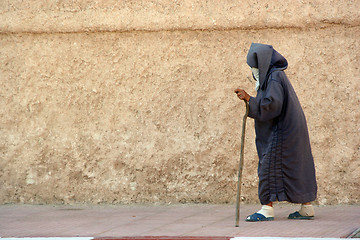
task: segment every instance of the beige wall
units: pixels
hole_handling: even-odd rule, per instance
[[[319,186],[318,204],[360,203],[360,113],[359,109],[360,97],[360,52],[359,1],[331,1],[329,5],[320,1],[289,1],[282,6],[275,5],[273,1],[188,1],[104,1],[82,1],[58,1],[52,4],[45,1],[0,1],[0,203],[133,203],[154,202],[167,203],[188,202],[235,203],[242,117],[245,109],[232,90],[240,85],[255,95],[254,86],[247,79],[251,74],[245,60],[247,50],[252,41],[271,44],[289,60],[287,73],[303,106],[308,122]],[[253,120],[249,119],[247,129],[244,173],[243,202],[257,202],[257,160],[254,142]]]

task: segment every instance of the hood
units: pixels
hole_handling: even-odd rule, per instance
[[[268,45],[257,43],[252,43],[248,52],[247,57],[247,63],[250,67],[254,67],[259,69],[259,80],[261,89],[266,89],[266,80],[269,74],[276,70],[285,70],[288,65],[287,60],[270,45]]]

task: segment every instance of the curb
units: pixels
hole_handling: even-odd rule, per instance
[[[215,236],[213,237],[209,236],[205,237],[197,236],[141,236],[137,237],[133,236],[131,237],[102,237],[98,238],[94,237],[37,237],[15,238],[0,238],[2,240],[292,240],[296,239],[303,240],[340,240],[344,238],[317,238],[285,237],[227,237]]]

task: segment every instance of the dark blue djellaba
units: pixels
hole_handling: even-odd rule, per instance
[[[253,43],[250,48],[247,57],[247,62],[250,67],[255,67],[259,69],[259,76],[260,85],[256,97],[251,97],[249,103],[249,116],[255,120],[256,146],[259,159],[258,171],[259,183],[258,193],[261,204],[267,204],[274,201],[287,201],[293,203],[303,203],[315,201],[317,193],[317,187],[314,162],[312,154],[307,125],[305,116],[297,96],[284,71],[288,65],[287,60],[281,55],[270,45]]]

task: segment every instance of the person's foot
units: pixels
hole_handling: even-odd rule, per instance
[[[288,219],[303,220],[310,220],[314,219],[314,210],[312,205],[310,204],[302,204],[300,210],[293,213],[289,214]]]
[[[252,222],[266,221],[270,221],[274,220],[274,211],[273,207],[267,205],[263,205],[261,209],[258,212],[248,216],[245,221]]]

